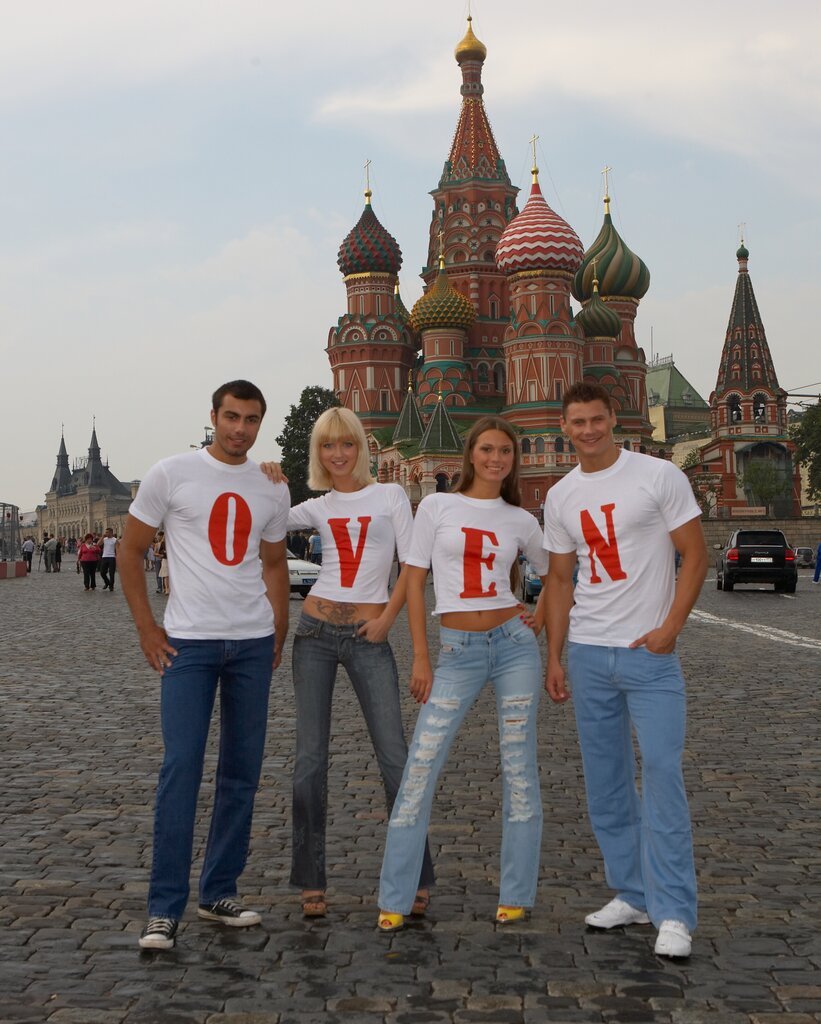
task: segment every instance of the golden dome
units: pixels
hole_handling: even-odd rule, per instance
[[[457,63],[461,64],[463,60],[470,59],[484,61],[487,54],[487,48],[474,34],[472,28],[472,17],[468,14],[467,21],[468,23],[467,30],[463,38],[456,47],[454,52]]]

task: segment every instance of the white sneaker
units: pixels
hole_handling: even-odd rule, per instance
[[[591,927],[606,929],[633,924],[649,924],[650,920],[646,912],[635,908],[628,903],[616,897],[598,911],[585,916],[585,923]]]
[[[692,944],[691,936],[688,929],[682,922],[675,920],[663,920],[660,926],[654,950],[657,955],[678,958],[685,958],[690,956]]]

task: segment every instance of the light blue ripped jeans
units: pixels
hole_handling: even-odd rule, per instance
[[[487,681],[493,684],[496,696],[503,781],[503,832],[501,858],[500,905],[532,907],[537,886],[542,825],[542,812],[536,752],[537,711],[542,687],[542,671],[537,639],[517,615],[490,631],[476,632],[442,628],[440,653],[429,700],[420,710],[400,788],[389,823],[380,880],[379,907],[385,912],[409,914],[416,891],[436,784],[458,728]]]

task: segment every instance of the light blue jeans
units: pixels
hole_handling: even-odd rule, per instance
[[[692,931],[697,923],[696,886],[689,812],[681,765],[686,727],[685,686],[677,654],[658,655],[645,650],[572,643],[568,644],[568,667],[583,762],[591,825],[604,858],[607,883],[627,904],[646,911],[657,928],[666,919],[679,920]],[[637,791],[632,729],[636,732],[642,763],[641,797]]]
[[[532,907],[537,887],[542,824],[542,813],[536,752],[537,713],[542,686],[541,660],[535,635],[517,616],[490,631],[474,632],[442,628],[440,654],[429,699],[420,709],[400,789],[389,824],[380,881],[379,906],[385,912],[409,914],[419,875],[436,784],[460,724],[486,683],[492,682],[496,695],[503,783],[503,832],[501,858],[500,905]]]

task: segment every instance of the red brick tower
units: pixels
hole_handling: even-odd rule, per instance
[[[344,277],[348,300],[347,311],[329,333],[327,351],[333,375],[333,388],[341,403],[359,415],[366,429],[395,424],[403,404],[408,373],[415,363],[417,345],[408,326],[408,314],[399,296],[397,277],[402,261],[401,251],[396,241],[378,220],[371,206],[371,190],[365,190],[365,207],[360,219],[341,244],[337,262]]]
[[[427,264],[421,275],[430,287],[438,274],[439,234],[443,232],[446,273],[454,289],[468,297],[476,313],[475,321],[468,331],[464,357],[471,378],[474,397],[500,407],[505,397],[505,371],[502,340],[510,310],[506,283],[494,260],[496,245],[507,224],[516,213],[516,187],[512,186],[492,132],[484,106],[481,71],[488,50],[474,35],[469,15],[466,34],[454,51],[462,73],[462,105],[454,138],[437,187],[432,193],[434,200]]]

